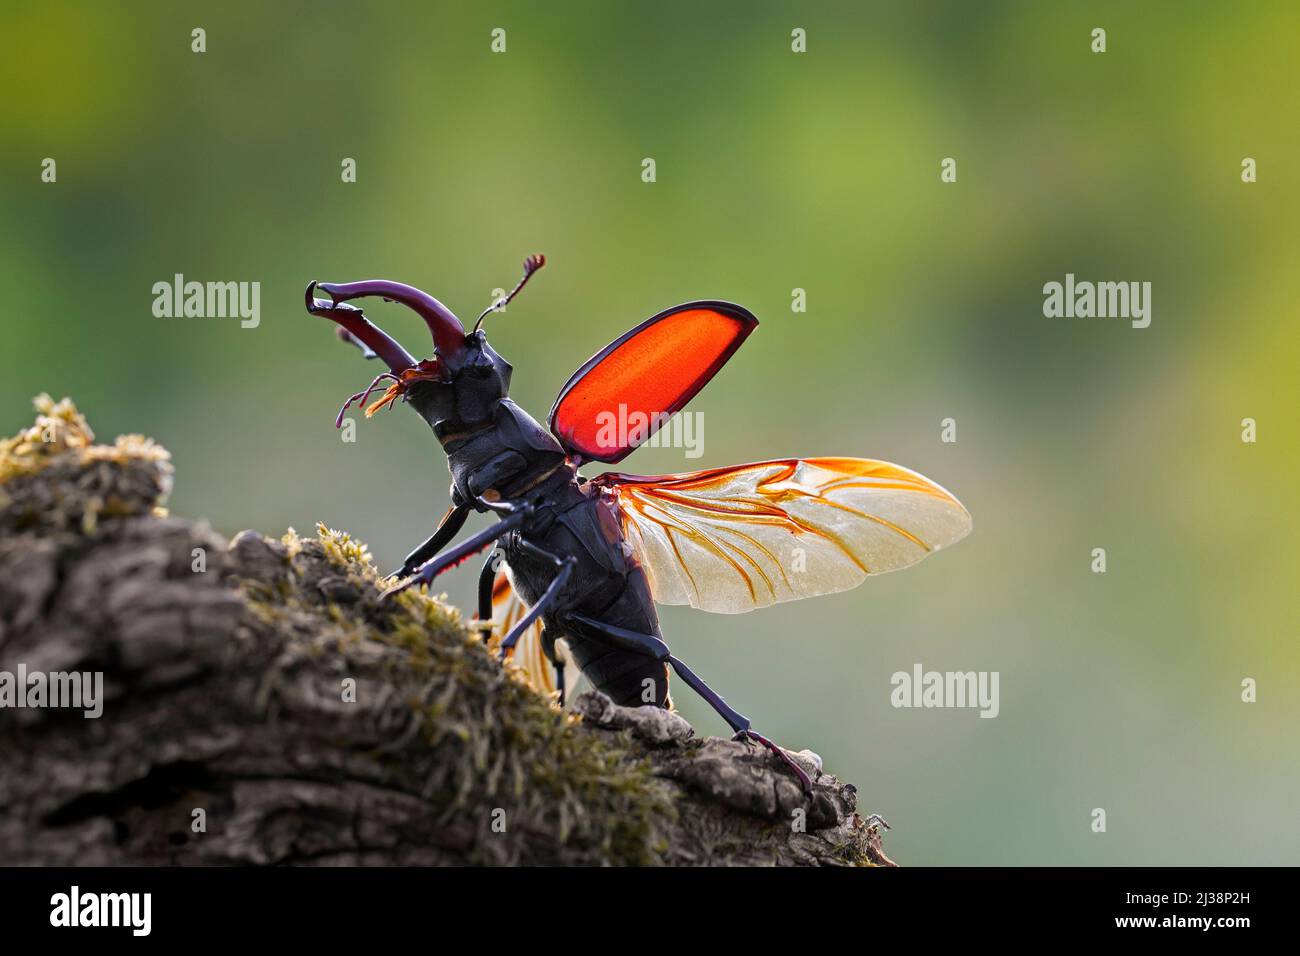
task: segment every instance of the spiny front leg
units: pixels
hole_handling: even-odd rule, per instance
[[[522,525],[532,513],[531,507],[524,507],[513,512],[496,524],[474,535],[463,543],[440,557],[427,561],[412,576],[382,592],[381,601],[418,584],[429,584],[442,572],[458,564]]]
[[[407,555],[400,569],[388,576],[395,578],[405,577],[414,573],[420,566],[433,557],[454,538],[464,525],[469,511],[469,505],[453,506],[445,513],[433,535]]]

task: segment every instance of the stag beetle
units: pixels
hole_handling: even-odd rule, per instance
[[[313,282],[305,289],[306,311],[338,323],[340,337],[390,369],[345,402],[336,419],[388,382],[386,392],[365,410],[367,416],[400,400],[424,417],[448,457],[452,504],[431,537],[408,555],[384,597],[423,583],[496,543],[480,575],[478,618],[486,632],[500,631],[499,652],[521,663],[537,683],[564,696],[566,664],[571,663],[598,689],[622,705],[670,706],[669,669],[719,712],[740,739],[752,739],[778,756],[809,793],[812,781],[803,767],[767,738],[669,650],[660,630],[655,601],[731,613],[854,587],[869,575],[905,567],[967,535],[972,519],[948,491],[913,471],[886,462],[844,457],[790,458],[656,477],[610,472],[586,479],[578,471],[585,462],[618,463],[689,402],[727,362],[759,322],[749,310],[725,301],[693,301],[662,311],[631,330],[584,363],[561,390],[544,427],[508,397],[512,367],[488,343],[482,322],[512,300],[546,260],[539,254],[525,260],[523,278],[485,310],[469,333],[446,305],[412,286],[380,279],[340,284]],[[399,303],[420,314],[433,337],[434,355],[419,361],[350,303],[369,296]],[[446,551],[472,511],[496,513],[496,523]],[[637,416],[638,428],[608,428],[613,410]]]

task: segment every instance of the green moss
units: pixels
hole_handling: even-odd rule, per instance
[[[438,820],[474,835],[466,855],[470,862],[641,864],[658,862],[662,845],[661,826],[673,816],[671,801],[628,741],[591,733],[531,685],[520,668],[500,663],[455,609],[416,588],[380,601],[384,584],[366,545],[347,533],[319,525],[311,538],[289,529],[278,542],[264,539],[245,575],[233,551],[224,571],[247,605],[246,625],[232,641],[249,637],[266,647],[278,667],[294,661],[329,662],[332,672],[363,677],[385,688],[393,707],[405,709],[404,730],[381,753],[395,783],[425,798]],[[93,431],[70,400],[37,397],[35,424],[0,443],[0,530],[98,534],[116,519],[159,514],[173,475],[167,450],[142,436],[122,436],[112,446],[95,445]],[[493,809],[506,811],[506,834],[492,830]]]
[[[169,454],[162,446],[140,435],[120,435],[112,445],[95,445],[93,430],[68,397],[57,402],[44,393],[33,400],[37,415],[33,425],[8,438],[0,439],[0,531],[69,530],[92,536],[101,521],[160,512],[171,487],[172,471]]]
[[[522,669],[496,661],[477,632],[466,628],[460,612],[416,588],[380,602],[383,582],[366,545],[349,534],[321,524],[314,538],[303,538],[291,529],[282,539],[286,574],[273,586],[264,581],[245,581],[245,593],[258,618],[276,628],[315,629],[314,642],[326,652],[346,656],[372,640],[399,653],[386,655],[385,673],[418,724],[410,746],[429,758],[413,760],[410,752],[390,755],[393,774],[424,795],[442,820],[471,822],[485,845],[499,853],[500,841],[516,834],[518,857],[530,860],[538,850],[521,842],[526,839],[550,847],[542,861],[617,864],[658,863],[665,844],[660,831],[675,812],[670,799],[653,778],[648,764],[625,739],[612,742],[586,731],[576,717],[561,712],[548,697],[530,685]],[[507,834],[485,832],[488,807],[507,811]]]
[[[753,846],[779,846],[788,836],[783,826],[739,817],[722,827],[720,810],[656,776],[679,755],[652,754],[628,735],[584,726],[573,714],[564,713],[512,663],[503,664],[455,608],[415,587],[381,601],[385,584],[366,545],[348,533],[319,524],[313,537],[289,529],[278,541],[247,532],[219,560],[218,582],[240,594],[247,611],[228,638],[257,672],[256,706],[272,716],[302,705],[302,694],[274,699],[282,687],[307,688],[313,705],[304,735],[365,749],[365,754],[331,753],[345,767],[358,755],[368,774],[385,773],[385,784],[426,801],[431,819],[454,839],[452,858],[473,863],[646,864],[707,858],[714,848],[734,846],[737,858],[753,857]],[[57,534],[67,547],[82,547],[75,535],[112,535],[116,526],[127,540],[146,531],[171,485],[171,467],[167,450],[141,436],[124,436],[111,446],[96,445],[89,425],[71,402],[39,396],[35,425],[0,443],[0,530]],[[358,711],[338,710],[329,701],[342,677],[353,677],[368,696]],[[864,862],[861,839],[841,851],[844,862]],[[332,720],[373,720],[342,734]],[[677,815],[674,798],[703,811]],[[506,832],[495,829],[498,809],[506,811]],[[690,743],[679,754],[689,759]]]

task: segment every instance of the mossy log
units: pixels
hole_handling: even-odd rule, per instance
[[[678,714],[651,708],[620,708],[598,693],[583,694],[567,714],[529,685],[519,669],[502,665],[454,609],[413,590],[381,604],[376,571],[364,546],[339,531],[272,539],[247,530],[228,542],[204,524],[167,515],[162,508],[173,477],[166,450],[137,435],[101,447],[71,403],[39,398],[36,426],[0,443],[0,673],[103,672],[103,714],[95,720],[72,708],[0,708],[0,864],[887,864],[877,827],[857,814],[855,789],[823,771],[813,754],[795,755],[815,777],[815,792],[806,799],[792,776],[758,745],[697,736]]]

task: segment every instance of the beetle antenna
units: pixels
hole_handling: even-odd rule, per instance
[[[524,261],[524,271],[523,276],[516,286],[506,295],[493,302],[478,318],[472,331],[477,332],[488,314],[503,309],[522,289],[533,274],[545,265],[545,256],[539,253],[527,257]]]

